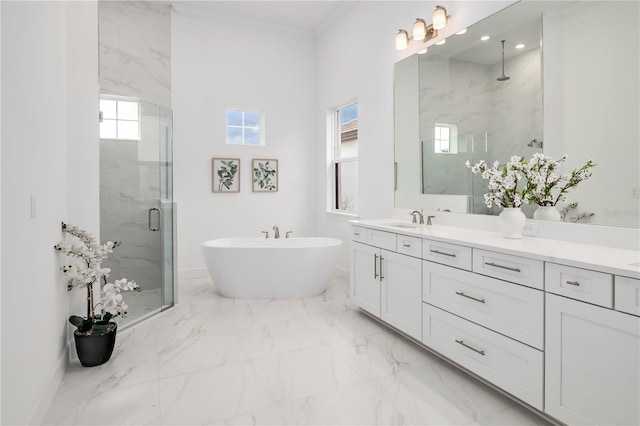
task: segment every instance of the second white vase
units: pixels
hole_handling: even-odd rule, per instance
[[[516,239],[521,238],[524,227],[527,218],[520,208],[509,207],[505,207],[499,215],[500,225],[503,237],[506,238]]]
[[[537,220],[556,221],[561,221],[561,215],[555,206],[539,206],[537,210],[534,212],[533,219]]]

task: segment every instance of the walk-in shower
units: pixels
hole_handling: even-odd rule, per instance
[[[125,301],[129,307],[127,317],[118,321],[124,326],[130,325],[173,305],[174,301],[175,263],[174,225],[175,209],[173,197],[172,115],[169,109],[133,98],[101,93],[100,101],[100,240],[122,241],[119,251],[113,253],[103,266],[110,268],[112,277],[125,277],[138,283],[143,291],[124,294]]]

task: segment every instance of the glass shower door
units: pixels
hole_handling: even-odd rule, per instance
[[[143,291],[124,293],[125,303],[129,306],[127,318],[117,320],[123,326],[130,325],[158,312],[174,303],[174,206],[172,192],[172,133],[171,110],[132,98],[102,94],[101,99],[100,180],[101,240],[121,241],[121,245],[103,265],[111,269],[110,280],[125,277],[138,283]]]

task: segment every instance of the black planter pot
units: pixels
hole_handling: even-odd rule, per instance
[[[114,326],[103,334],[89,335],[84,335],[76,330],[74,333],[77,355],[82,365],[86,367],[91,367],[103,364],[109,360],[112,354],[115,344],[117,327],[117,323],[110,323]]]

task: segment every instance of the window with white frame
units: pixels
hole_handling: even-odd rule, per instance
[[[457,125],[435,123],[434,139],[434,153],[455,154],[458,152],[457,135]]]
[[[264,140],[264,119],[262,111],[258,110],[252,110],[233,108],[228,108],[226,115],[226,143],[236,145],[247,145],[258,146],[265,145]]]
[[[115,98],[101,97],[100,102],[100,139],[107,139],[130,140],[140,140],[140,105],[138,101],[134,100],[122,100]]]
[[[331,117],[332,123],[332,171],[331,210],[350,213],[357,213],[358,209],[357,187],[358,149],[358,104],[355,102],[336,109]]]

